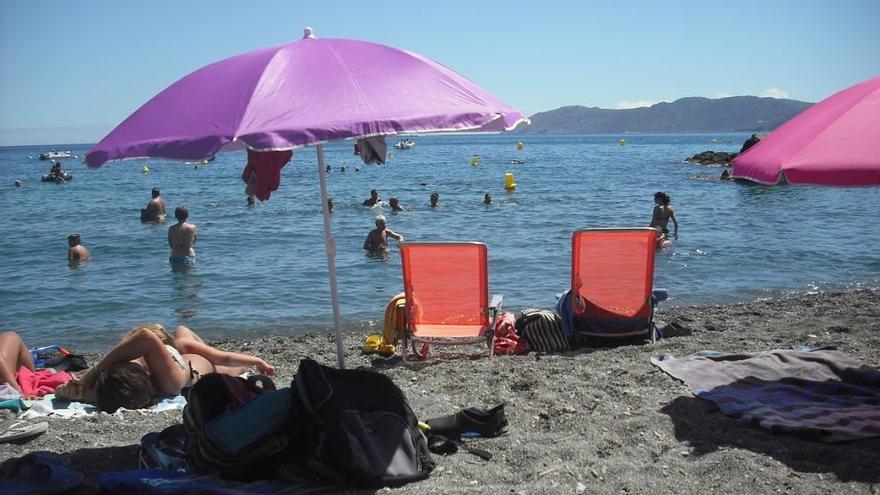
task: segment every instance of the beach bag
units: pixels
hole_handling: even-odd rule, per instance
[[[517,320],[516,327],[521,337],[525,338],[533,350],[541,352],[557,352],[569,350],[569,341],[563,330],[561,320],[558,314],[553,310],[524,309]]]
[[[184,425],[187,433],[186,456],[190,469],[194,472],[202,474],[216,474],[226,479],[246,481],[272,478],[287,457],[290,446],[290,426],[292,398],[292,391],[288,388],[276,390],[273,382],[267,377],[258,374],[245,379],[218,373],[211,373],[204,376],[186,392],[187,403],[183,413]]]
[[[427,441],[404,394],[387,376],[373,371],[335,369],[321,365],[310,359],[304,359],[300,363],[294,382],[294,458],[282,472],[291,468],[293,476],[311,473],[326,481],[363,487],[397,486],[427,478],[434,465],[428,449]]]
[[[516,319],[513,313],[507,312],[502,312],[496,317],[495,322],[493,350],[494,355],[517,354],[526,354],[530,349],[525,339],[521,339],[516,330]]]

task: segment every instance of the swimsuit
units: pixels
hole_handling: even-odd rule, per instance
[[[169,262],[171,263],[185,265],[195,265],[195,256],[185,255],[187,256],[173,256],[173,255],[169,257]]]
[[[191,386],[200,378],[200,374],[192,368],[191,363],[186,361],[175,347],[166,344],[165,346],[170,356],[178,365],[187,377],[187,380],[183,386],[183,388]]]

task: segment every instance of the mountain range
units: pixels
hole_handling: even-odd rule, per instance
[[[700,97],[685,97],[672,102],[661,102],[648,107],[628,109],[604,109],[595,107],[569,106],[538,113],[530,117],[531,125],[519,127],[515,132],[533,134],[575,134],[641,132],[650,133],[673,132],[764,132],[772,130],[811,105],[811,103],[794,100],[752,96],[735,96],[715,99]]]

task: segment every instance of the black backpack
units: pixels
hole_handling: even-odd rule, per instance
[[[183,414],[184,425],[187,434],[186,455],[188,466],[194,472],[204,474],[215,474],[227,479],[246,481],[271,478],[276,474],[280,465],[289,457],[291,408],[293,396],[290,388],[275,390],[275,385],[268,377],[257,375],[245,379],[218,373],[211,373],[204,376],[185,393],[187,401]]]
[[[434,465],[429,452],[426,438],[418,426],[418,422],[403,393],[387,376],[376,372],[363,370],[341,370],[323,366],[310,359],[304,359],[300,363],[294,382],[293,430],[294,456],[281,471],[281,477],[301,478],[311,472],[327,481],[360,486],[397,486],[427,478]]]

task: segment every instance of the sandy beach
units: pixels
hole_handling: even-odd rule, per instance
[[[880,360],[880,290],[814,294],[729,305],[659,309],[659,323],[674,321],[690,329],[692,334],[670,337],[653,346],[649,343],[608,348],[584,349],[563,354],[533,354],[515,357],[445,360],[407,368],[397,361],[361,355],[362,334],[346,335],[347,366],[372,368],[388,375],[404,390],[420,419],[451,413],[468,406],[483,407],[506,401],[510,424],[508,434],[498,438],[472,441],[495,455],[487,462],[465,452],[435,457],[438,465],[428,480],[392,490],[401,493],[799,493],[876,493],[880,487],[880,439],[829,445],[792,436],[772,434],[756,426],[720,415],[711,403],[693,397],[687,388],[650,364],[650,357],[670,353],[679,358],[704,349],[733,352],[766,350],[803,345],[836,347],[876,367]],[[96,477],[99,472],[136,468],[140,436],[181,421],[179,412],[149,414],[127,411],[114,415],[100,414],[73,420],[48,418],[49,432],[20,445],[0,444],[0,462],[36,451],[51,451],[69,456],[73,467],[84,472],[88,481],[73,493],[97,493]],[[308,356],[328,364],[335,364],[333,337],[324,333],[288,337],[267,337],[253,341],[220,343],[220,347],[260,354],[278,368],[277,385],[288,385],[300,359]]]

